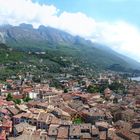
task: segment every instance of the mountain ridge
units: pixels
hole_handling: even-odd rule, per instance
[[[23,23],[22,25],[16,26],[6,25],[8,26],[0,26],[0,42],[17,49],[27,51],[50,51],[56,53],[60,52],[59,53],[65,56],[74,58],[74,61],[79,61],[79,63],[84,63],[81,65],[87,65],[87,62],[89,66],[98,67],[102,69],[106,69],[115,64],[117,64],[123,68],[121,69],[140,69],[140,63],[139,63],[134,60],[129,58],[129,61],[127,57],[122,55],[115,52],[109,48],[102,45],[96,43],[92,43],[91,41],[85,39],[78,36],[73,36],[70,34],[60,30],[50,27],[46,27],[42,25],[35,29],[32,25]]]

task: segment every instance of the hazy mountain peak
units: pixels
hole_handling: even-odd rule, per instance
[[[42,25],[41,25],[37,28],[40,29],[46,29],[46,26]]]
[[[22,23],[18,26],[20,27],[28,29],[33,29],[33,25],[31,24]]]

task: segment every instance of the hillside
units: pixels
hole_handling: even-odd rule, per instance
[[[50,53],[49,54],[43,54],[35,52],[36,53],[30,53],[22,51],[9,47],[4,44],[0,44],[0,80],[4,81],[4,80],[13,76],[15,77],[18,75],[23,75],[27,73],[31,73],[33,76],[37,78],[42,76],[44,79],[48,76],[52,76],[51,77],[55,74],[53,73],[59,73],[63,71],[63,67],[65,67],[65,63],[61,63],[63,62],[60,60],[57,62]],[[52,72],[53,74],[53,75],[51,74]]]
[[[39,52],[43,51],[47,53],[50,60],[56,63],[61,63],[61,59],[65,60],[65,62],[69,65],[76,65],[80,67],[83,67],[87,69],[101,70],[102,69],[110,69],[120,71],[125,71],[129,69],[138,69],[140,68],[140,64],[132,59],[128,59],[128,58],[117,53],[107,47],[100,45],[101,44],[92,43],[78,36],[73,36],[65,32],[49,27],[41,26],[37,29],[33,29],[32,25],[24,24],[19,25],[21,26],[13,26],[9,25],[1,26],[0,29],[0,43],[4,43],[10,47],[15,48],[21,51],[29,52]]]

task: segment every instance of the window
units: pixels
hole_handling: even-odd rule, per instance
[[[88,129],[81,129],[81,133],[90,133],[90,130]]]

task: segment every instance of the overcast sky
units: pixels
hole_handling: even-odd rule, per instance
[[[0,0],[0,24],[8,24],[17,25],[21,23],[28,23],[32,24],[36,28],[42,24],[47,26],[51,26],[68,32],[74,35],[79,35],[94,42],[102,43],[109,46],[113,49],[134,59],[140,62],[140,54],[139,56],[140,48],[140,7],[139,9],[140,4],[140,0]]]

